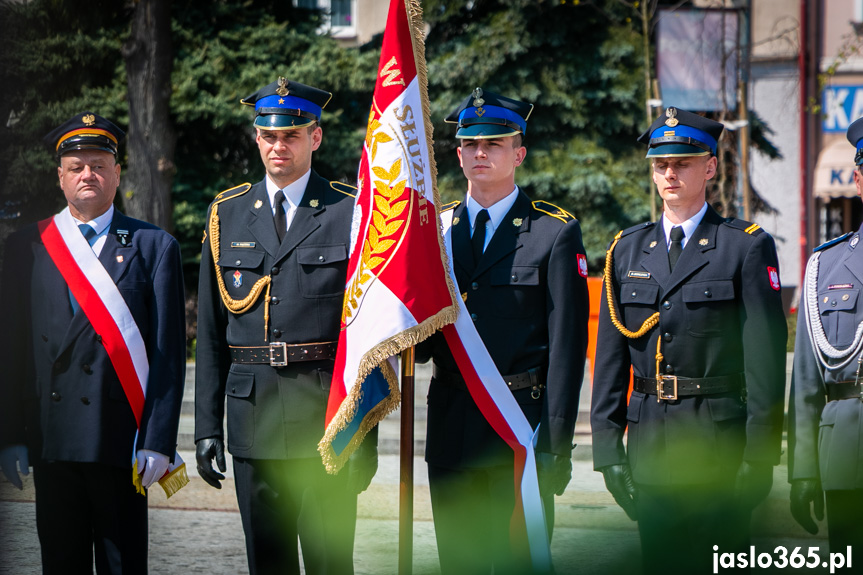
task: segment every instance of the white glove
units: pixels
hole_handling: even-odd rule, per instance
[[[151,450],[141,449],[136,453],[138,475],[141,477],[143,487],[148,488],[154,483],[163,477],[167,470],[169,465],[169,457],[160,453]]]
[[[23,483],[15,467],[17,462],[21,474],[25,476],[29,474],[28,448],[23,445],[13,445],[0,449],[0,468],[9,482],[19,489],[23,489]]]

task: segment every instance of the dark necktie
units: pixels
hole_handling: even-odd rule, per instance
[[[489,219],[489,215],[487,210],[483,209],[476,216],[474,227],[474,232],[471,240],[474,262],[475,266],[479,261],[483,253],[484,249],[486,234],[486,223]]]
[[[279,190],[274,197],[274,221],[277,234],[281,243],[286,235],[287,227],[286,213],[283,207],[283,203],[285,200],[285,196],[283,190]]]
[[[670,234],[671,244],[668,253],[670,268],[672,272],[682,252],[683,248],[682,241],[685,236],[685,232],[681,226],[675,226],[671,229]]]
[[[78,224],[78,228],[91,247],[94,244],[98,234],[89,224]],[[79,304],[75,299],[70,290],[69,291],[69,296],[73,314],[77,313],[80,308]]]

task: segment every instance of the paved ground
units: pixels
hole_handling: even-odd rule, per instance
[[[155,575],[176,575],[194,573],[221,575],[247,574],[244,543],[231,474],[220,491],[210,488],[190,468],[191,484],[168,501],[158,488],[150,494],[150,572]],[[589,439],[582,419],[574,463],[574,477],[563,496],[556,499],[556,524],[552,553],[559,573],[584,575],[625,573],[639,575],[639,570],[630,564],[640,551],[636,529],[606,491],[600,474],[593,471],[590,461]],[[393,449],[398,445],[397,435],[391,438],[395,426],[392,420],[382,428],[382,445],[391,446],[382,450],[379,470],[369,490],[360,496],[355,557],[357,575],[397,574],[398,534],[399,460]],[[35,528],[32,477],[27,477],[24,491],[15,490],[0,474],[0,518],[4,519],[0,533],[0,575],[30,575],[40,573],[39,547]],[[753,524],[756,553],[771,552],[780,544],[790,552],[798,545],[805,556],[810,547],[817,547],[823,557],[828,550],[823,533],[812,538],[795,524],[788,511],[787,471],[784,463],[776,468],[773,492],[765,503],[756,511]],[[433,575],[439,573],[424,462],[418,456],[415,461],[414,544],[413,572],[417,575]],[[418,405],[418,435],[422,436],[424,399]],[[181,454],[186,461],[195,461],[193,452],[181,444]],[[826,573],[826,568],[804,569],[793,570],[807,574]],[[785,573],[793,569],[755,569],[761,573]],[[425,390],[418,390],[417,398],[425,398]]]

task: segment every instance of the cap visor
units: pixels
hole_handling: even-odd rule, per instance
[[[458,129],[456,134],[456,138],[463,139],[487,139],[511,136],[522,133],[504,125],[486,124],[476,124]]]
[[[104,151],[116,156],[117,152],[116,149],[104,144],[89,144],[77,143],[66,147],[62,147],[57,152],[57,156],[62,156],[71,152],[83,150],[91,150]]]
[[[685,144],[666,144],[650,148],[645,157],[671,157],[694,156],[701,156],[710,155],[710,152],[703,149]]]
[[[307,118],[297,116],[282,114],[267,114],[269,115],[256,116],[254,122],[254,126],[258,128],[272,130],[286,130],[300,128],[308,126],[315,122]]]

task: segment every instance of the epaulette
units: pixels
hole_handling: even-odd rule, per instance
[[[461,202],[459,201],[455,201],[447,203],[441,206],[440,211],[442,213],[449,210],[455,209]]]
[[[249,183],[245,183],[223,191],[216,196],[213,203],[215,205],[244,194],[250,190],[253,185]]]
[[[813,249],[813,253],[817,252],[835,245],[840,243],[846,240],[857,232],[852,231],[833,239],[829,240],[826,242]]]
[[[732,228],[741,230],[751,235],[758,235],[764,232],[760,225],[736,218],[726,218],[723,223]]]
[[[566,223],[575,219],[573,215],[559,207],[548,202],[539,200],[532,202],[533,208],[541,212],[556,218]]]
[[[631,234],[637,231],[648,229],[656,224],[653,222],[644,222],[644,223],[636,225],[626,229],[619,232],[619,237],[623,237]]]
[[[357,188],[348,184],[343,183],[338,181],[330,181],[330,187],[336,191],[348,196],[352,198],[356,198],[356,192]]]

